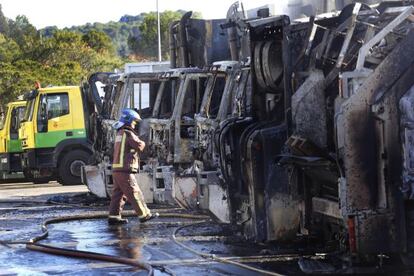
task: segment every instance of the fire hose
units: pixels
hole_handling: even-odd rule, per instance
[[[26,248],[30,250],[46,253],[71,257],[97,260],[123,264],[138,268],[147,270],[149,275],[153,275],[153,268],[148,262],[141,262],[127,258],[120,257],[86,251],[68,249],[52,246],[40,244],[36,243],[48,237],[49,233],[47,225],[57,223],[79,220],[96,219],[107,219],[107,212],[101,212],[99,213],[87,214],[61,217],[48,219],[41,224],[42,234],[31,239],[26,244]],[[207,219],[210,217],[199,215],[194,215],[175,213],[160,213],[160,217],[169,217],[195,219]],[[126,217],[136,216],[134,212],[128,211],[123,214]]]
[[[53,224],[78,220],[101,219],[107,219],[107,212],[96,212],[79,215],[66,216],[48,219],[43,222],[41,226],[42,232],[43,233],[27,241],[14,240],[12,241],[0,241],[0,244],[7,246],[10,244],[25,244],[27,249],[50,254],[79,258],[103,261],[127,265],[137,268],[147,270],[149,275],[153,275],[153,267],[157,267],[162,266],[162,262],[158,262],[153,264],[149,262],[142,262],[127,258],[93,252],[62,248],[38,243],[38,242],[47,238],[49,234],[48,225]],[[179,218],[203,220],[176,228],[172,236],[175,243],[181,247],[205,259],[233,265],[252,271],[268,275],[282,275],[277,273],[261,269],[233,260],[235,258],[221,257],[211,254],[200,252],[181,242],[177,238],[177,233],[186,227],[190,227],[204,223],[208,221],[210,217],[203,215],[198,215],[178,213],[164,213],[160,210],[160,217]],[[122,216],[129,217],[136,216],[133,211],[125,211]],[[258,259],[251,259],[251,262],[257,262]],[[173,273],[163,268],[166,272],[173,275]]]

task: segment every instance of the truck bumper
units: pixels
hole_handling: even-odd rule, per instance
[[[22,171],[21,162],[21,153],[1,153],[0,156],[0,172],[5,173],[9,173],[20,172]]]
[[[91,165],[83,166],[81,175],[82,177],[82,183],[86,185],[91,193],[101,198],[110,198],[112,193],[113,186],[112,171],[110,166],[101,164],[97,165]],[[152,187],[152,176],[148,173],[137,173],[135,177],[143,194],[146,203],[154,203],[154,195]]]

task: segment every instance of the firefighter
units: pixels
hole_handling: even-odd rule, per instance
[[[113,125],[117,132],[114,145],[113,164],[113,190],[109,209],[108,224],[123,224],[129,221],[121,217],[121,213],[123,209],[126,200],[130,203],[138,216],[139,216],[140,222],[144,222],[159,216],[159,213],[151,213],[145,202],[142,192],[137,183],[134,174],[138,172],[139,168],[139,152],[142,152],[145,146],[144,141],[140,140],[135,130],[135,126],[141,119],[139,114],[134,109],[123,109],[120,120]]]

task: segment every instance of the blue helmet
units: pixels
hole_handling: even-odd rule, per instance
[[[117,129],[118,129],[125,125],[131,125],[133,121],[137,121],[138,122],[142,120],[138,112],[133,109],[126,108],[122,110],[122,113],[120,118],[118,122],[117,122],[112,126]]]

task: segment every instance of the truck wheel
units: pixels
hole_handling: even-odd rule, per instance
[[[67,152],[61,161],[58,168],[59,176],[59,182],[63,185],[74,185],[81,184],[81,167],[88,164],[88,161],[91,155],[82,150],[72,150],[74,151]]]

